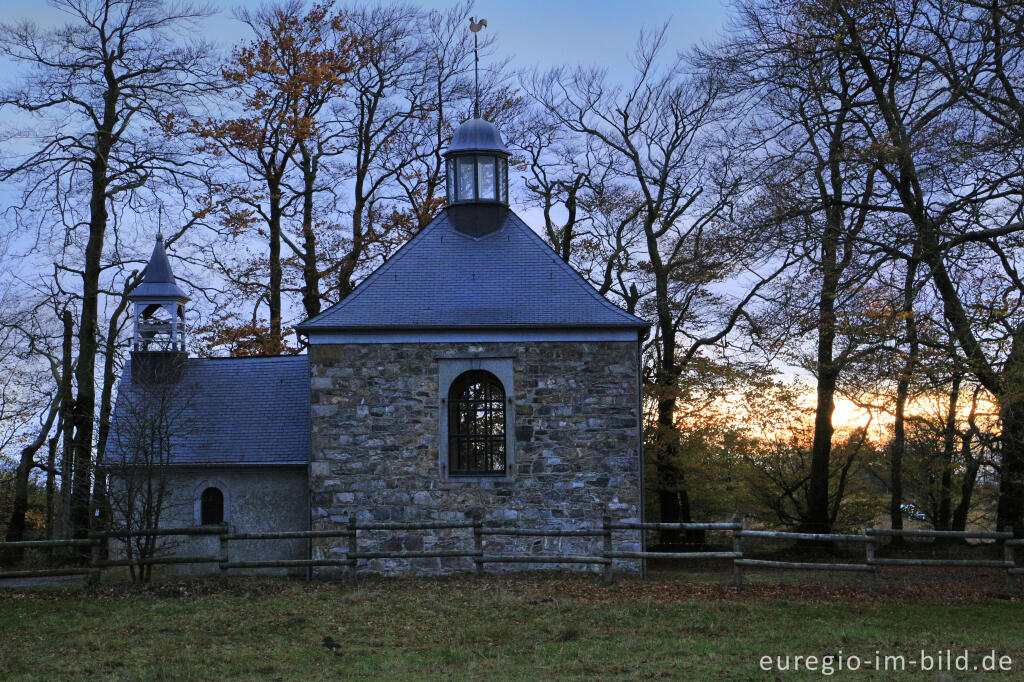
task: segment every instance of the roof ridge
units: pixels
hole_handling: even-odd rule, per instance
[[[315,316],[296,325],[297,329],[312,323],[326,315],[351,303],[367,290],[367,286],[377,279],[382,274],[409,253],[411,246],[437,227],[448,216],[443,209],[436,217],[396,251],[393,256],[385,261],[356,286],[354,290],[346,297]]]
[[[308,360],[308,354],[284,354],[282,355],[237,356],[213,356],[189,358],[189,360],[215,361],[219,362],[228,361],[253,360],[289,360],[303,358]]]
[[[572,276],[575,282],[600,303],[621,316],[628,318],[632,321],[638,321],[649,327],[650,325],[647,321],[619,307],[607,299],[574,268],[559,257],[552,247],[548,244],[513,211],[509,211],[509,215],[515,218],[521,228],[525,228],[526,233],[549,251],[555,264]]]

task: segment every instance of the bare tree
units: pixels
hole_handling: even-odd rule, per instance
[[[188,436],[192,427],[189,416],[194,388],[186,382],[176,382],[175,367],[166,367],[165,372],[141,381],[124,384],[118,396],[116,419],[112,427],[113,449],[103,466],[103,476],[109,476],[108,492],[113,528],[124,533],[117,537],[126,559],[132,562],[129,567],[133,581],[148,582],[152,574],[152,564],[145,561],[171,549],[161,536],[137,535],[139,531],[159,528],[162,518],[172,510],[172,499],[167,468],[173,463],[175,445]]]
[[[402,144],[414,122],[427,116],[431,103],[431,60],[437,58],[423,34],[423,12],[407,3],[367,8],[353,8],[347,15],[349,29],[363,49],[347,85],[346,96],[334,109],[332,118],[341,132],[341,142],[345,151],[343,164],[348,196],[345,207],[350,214],[351,232],[345,237],[334,276],[337,297],[343,298],[351,292],[358,269],[374,246],[388,241],[381,211],[387,204],[394,181],[403,169],[388,161],[389,148]]]
[[[869,88],[863,119],[875,152],[884,162],[880,169],[894,192],[893,208],[904,214],[915,230],[923,263],[970,370],[999,403],[1001,416],[1000,489],[997,524],[1024,534],[1024,325],[1018,305],[1010,301],[997,316],[977,315],[971,288],[962,286],[980,270],[1001,272],[1004,291],[1023,292],[1016,256],[1022,232],[1019,149],[1022,112],[1016,92],[1024,66],[1024,29],[1020,8],[996,2],[892,2],[879,5],[845,2],[830,3],[827,9],[842,21],[837,36],[844,50],[855,59],[860,74]]]
[[[601,294],[617,296],[629,312],[634,312],[640,297],[634,245],[639,243],[642,228],[638,219],[642,206],[636,191],[614,174],[608,151],[596,138],[564,128],[550,111],[538,109],[528,113],[520,123],[517,147],[524,158],[525,175],[524,188],[527,201],[540,209],[543,217],[543,234],[547,242],[563,260],[588,277]]]
[[[189,101],[209,90],[208,47],[198,42],[183,44],[175,33],[209,13],[201,6],[158,0],[57,0],[54,4],[70,18],[64,27],[46,31],[27,21],[0,25],[0,52],[26,71],[24,80],[0,93],[0,109],[11,108],[35,115],[40,122],[32,146],[25,154],[0,168],[0,180],[22,179],[24,190],[15,214],[21,227],[54,223],[66,231],[55,240],[65,246],[60,265],[62,272],[78,277],[80,304],[75,371],[75,395],[68,425],[73,431],[73,481],[70,513],[75,535],[84,536],[90,524],[89,506],[96,403],[95,372],[101,334],[98,329],[105,247],[111,235],[111,215],[157,177],[183,172],[186,162],[158,130],[167,119],[181,113]],[[83,229],[87,236],[79,254],[71,250]]]
[[[226,112],[222,117],[191,121],[190,131],[202,141],[200,149],[229,161],[228,174],[239,169],[245,180],[224,186],[227,227],[236,233],[256,226],[267,239],[269,275],[265,284],[262,277],[252,278],[237,268],[226,269],[226,276],[263,289],[268,312],[269,332],[261,352],[277,354],[284,350],[282,328],[284,275],[282,245],[287,244],[301,261],[303,304],[308,316],[318,313],[321,299],[317,239],[314,229],[314,193],[323,189],[317,184],[321,160],[335,148],[337,136],[326,127],[320,114],[343,92],[343,85],[353,63],[364,55],[347,29],[344,14],[331,11],[331,3],[316,4],[307,12],[299,0],[290,0],[277,5],[267,5],[254,12],[243,10],[237,15],[250,28],[256,37],[234,50],[231,60],[223,67],[223,75],[230,87],[224,102]],[[300,216],[299,240],[290,239],[284,230],[286,218],[297,203]],[[298,189],[289,189],[289,177],[296,163],[301,176]]]
[[[10,301],[12,309],[0,317],[0,367],[5,378],[0,385],[0,455],[21,446],[12,482],[14,490],[11,512],[7,522],[5,538],[8,542],[24,541],[32,473],[47,466],[37,462],[36,454],[46,443],[57,421],[62,401],[61,390],[53,391],[61,372],[59,356],[53,352],[51,337],[43,325],[36,324],[39,319],[27,314],[25,308]],[[22,553],[17,549],[6,554],[10,561],[19,561]],[[52,463],[47,470],[48,482],[52,482],[55,472]]]
[[[828,532],[835,497],[830,490],[835,400],[845,370],[863,354],[877,352],[877,345],[871,343],[873,295],[869,286],[876,271],[890,256],[865,244],[862,237],[886,227],[868,207],[879,200],[877,160],[861,153],[867,139],[859,124],[858,102],[868,87],[855,76],[855,60],[838,49],[832,37],[836,21],[827,14],[790,12],[787,6],[754,1],[739,3],[734,37],[714,51],[703,54],[703,60],[717,66],[728,78],[737,113],[747,113],[742,133],[730,142],[737,154],[753,158],[771,170],[755,193],[763,220],[779,222],[802,257],[800,267],[778,283],[775,296],[789,359],[812,372],[816,385],[814,425],[804,511],[800,524],[807,532]],[[809,337],[815,339],[810,350],[801,341]]]
[[[651,398],[656,404],[656,423],[647,452],[653,454],[661,518],[666,521],[690,520],[691,512],[683,474],[683,457],[676,420],[680,378],[700,351],[722,341],[731,333],[760,289],[791,264],[786,256],[777,259],[760,275],[756,267],[777,254],[768,247],[771,237],[730,221],[730,212],[739,198],[742,185],[732,158],[717,153],[712,142],[722,120],[720,84],[714,74],[683,76],[689,70],[679,57],[662,65],[660,58],[668,26],[641,36],[633,55],[634,81],[624,89],[608,84],[605,75],[597,69],[558,69],[536,78],[529,85],[530,94],[560,125],[599,144],[607,158],[608,179],[632,191],[639,240],[628,248],[642,254],[643,288],[649,293],[636,308],[657,320],[652,346]],[[755,282],[736,298],[714,292],[715,284],[738,274],[750,276]]]

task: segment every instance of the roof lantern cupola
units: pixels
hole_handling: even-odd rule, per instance
[[[479,90],[477,77],[474,105],[474,117],[463,123],[454,131],[450,146],[444,154],[446,161],[447,212],[457,230],[473,236],[482,236],[500,228],[508,209],[508,160],[510,155],[497,128],[479,115]],[[479,61],[476,45],[478,31],[486,25],[486,20],[475,21],[471,18],[471,29],[474,35],[475,61]]]
[[[445,154],[447,169],[447,202],[449,206],[461,203],[493,202],[508,206],[508,163],[509,153],[497,128],[489,122],[481,118],[473,118],[460,125],[454,132],[451,143]]]
[[[185,354],[185,305],[190,299],[178,286],[172,272],[161,235],[159,233],[142,282],[135,286],[129,296],[134,308],[134,331],[132,349],[134,353],[164,353]]]

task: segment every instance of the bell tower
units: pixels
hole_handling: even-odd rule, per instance
[[[133,306],[134,330],[132,344],[132,380],[147,383],[174,383],[180,376],[180,372],[187,355],[185,344],[185,304],[190,300],[176,284],[164,246],[162,237],[159,233],[143,279],[132,291],[129,298]]]
[[[477,35],[487,24],[487,20],[470,17],[470,26],[474,39],[475,84],[473,117],[454,130],[450,146],[443,155],[446,162],[446,211],[456,230],[473,237],[481,237],[500,229],[508,212],[508,160],[510,155],[497,128],[480,116],[478,67],[479,59]]]

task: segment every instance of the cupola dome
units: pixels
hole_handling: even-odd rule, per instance
[[[497,128],[491,123],[481,118],[472,118],[461,125],[454,131],[451,143],[444,155],[446,160],[447,196],[448,213],[457,229],[472,236],[481,236],[499,229],[507,211],[508,203],[508,163],[509,153]]]
[[[473,118],[465,122],[455,130],[447,154],[453,154],[459,152],[470,152],[477,151],[502,153],[507,157],[509,153],[496,126],[482,118]]]

